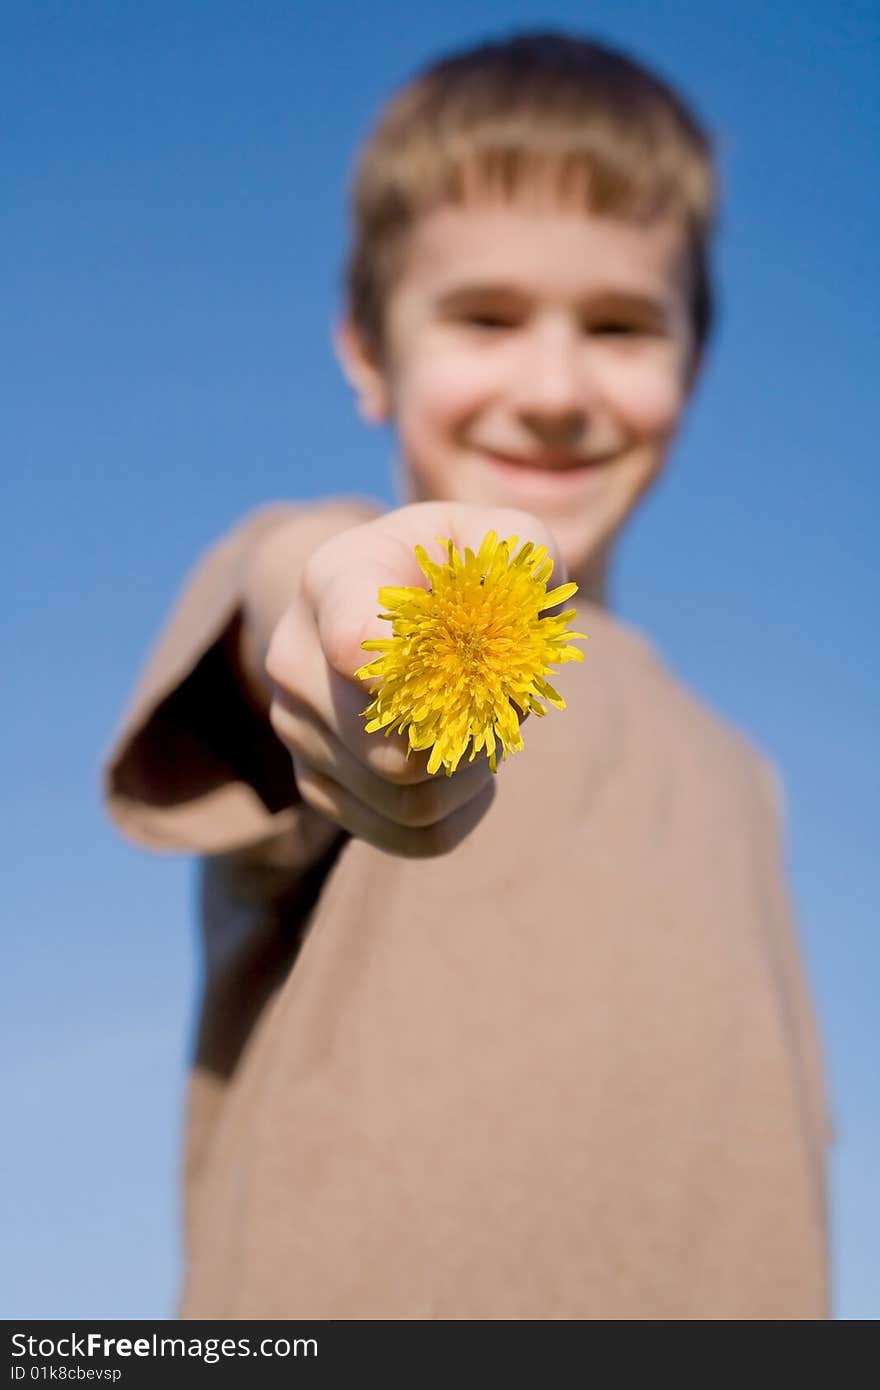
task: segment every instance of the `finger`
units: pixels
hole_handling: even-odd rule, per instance
[[[358,762],[378,775],[401,785],[428,780],[427,753],[414,753],[407,759],[408,740],[396,733],[386,738],[366,734],[363,713],[370,699],[366,686],[346,680],[331,668],[324,654],[313,617],[303,600],[296,600],[289,607],[275,629],[266,659],[266,669],[273,686],[279,709],[287,705],[294,717],[303,718],[308,714],[319,724],[323,723]],[[292,741],[298,736],[297,728],[290,722],[285,727]]]
[[[454,777],[428,776],[404,784],[392,782],[371,769],[351,753],[332,732],[302,701],[279,692],[270,707],[270,721],[275,731],[298,761],[309,769],[335,781],[382,817],[402,826],[423,827],[438,823],[464,806],[482,791],[493,778],[486,757],[462,768]]]
[[[485,815],[494,800],[495,787],[491,784],[465,805],[441,821],[425,827],[402,826],[380,815],[335,781],[294,758],[294,769],[303,798],[313,809],[338,824],[350,834],[394,855],[409,858],[436,857],[450,852],[463,840]]]

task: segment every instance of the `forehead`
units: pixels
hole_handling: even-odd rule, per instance
[[[614,289],[665,297],[683,289],[687,262],[685,234],[680,220],[669,217],[644,224],[544,203],[483,201],[441,206],[421,215],[411,231],[398,289],[435,296],[466,284],[512,286],[526,293],[552,297],[582,296]]]

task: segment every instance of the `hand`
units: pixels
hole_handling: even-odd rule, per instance
[[[427,585],[413,553],[415,544],[423,544],[433,558],[443,559],[434,538],[441,536],[476,551],[487,530],[546,545],[554,564],[554,584],[566,579],[556,543],[544,524],[527,512],[457,503],[428,502],[406,506],[335,535],[314,551],[306,564],[299,591],[273,630],[265,665],[275,693],[268,713],[274,731],[291,752],[299,791],[308,805],[350,833],[388,852],[407,857],[435,856],[451,851],[485,815],[494,798],[495,780],[484,755],[463,763],[453,776],[427,774],[427,752],[413,752],[407,760],[405,735],[366,734],[362,713],[370,701],[370,685],[354,678],[353,672],[370,659],[360,646],[364,639],[389,636],[389,626],[377,618],[379,587]]]

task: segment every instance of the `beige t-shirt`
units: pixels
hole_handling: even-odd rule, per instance
[[[288,754],[236,689],[220,645],[240,616],[242,567],[265,529],[299,516],[304,559],[321,531],[351,523],[332,504],[269,506],[250,515],[198,561],[146,665],[104,765],[106,805],[119,828],[140,845],[200,855],[205,984],[189,1093],[185,1169],[186,1263],[180,1315],[204,1318],[482,1318],[583,1319],[824,1318],[827,1314],[826,1156],[829,1134],[820,1052],[784,880],[778,783],[770,763],[681,685],[638,632],[592,604],[579,604],[578,628],[589,634],[584,663],[564,666],[557,679],[569,708],[524,726],[525,750],[499,766],[496,800],[482,822],[451,854],[435,859],[399,859],[336,831],[298,799]],[[243,849],[275,835],[274,865],[249,867]]]

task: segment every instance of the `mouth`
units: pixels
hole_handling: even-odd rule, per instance
[[[558,496],[582,491],[591,491],[603,480],[613,456],[607,455],[592,459],[582,459],[575,456],[546,454],[523,456],[503,453],[492,450],[481,450],[481,456],[491,474],[513,490],[531,495]]]

